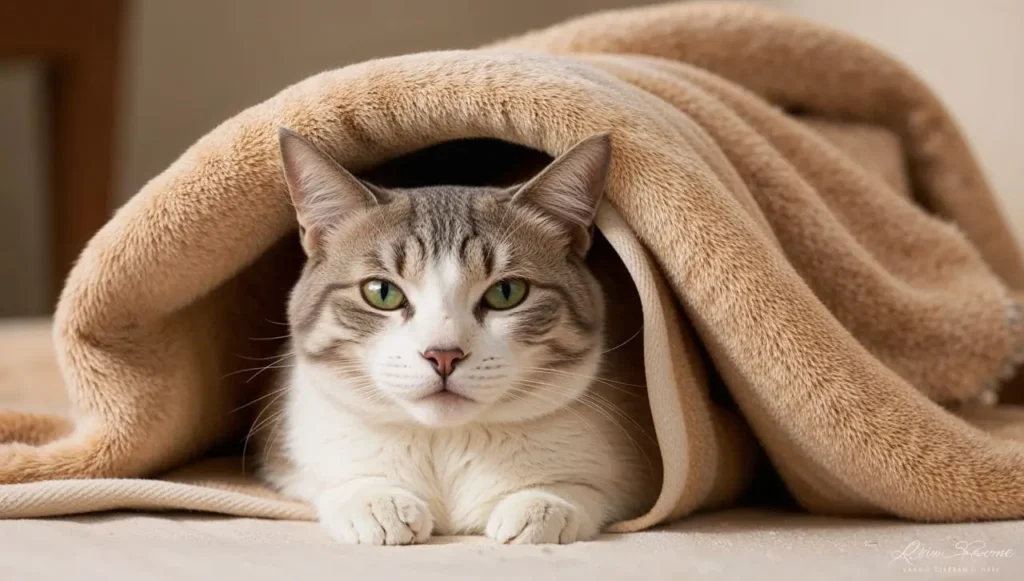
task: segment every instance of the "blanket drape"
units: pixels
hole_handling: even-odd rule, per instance
[[[749,487],[755,454],[762,449],[794,498],[809,511],[837,514],[886,514],[925,521],[1024,517],[1024,408],[982,403],[1013,374],[1024,344],[1019,301],[1024,275],[1020,252],[963,137],[938,99],[913,73],[882,52],[842,33],[789,16],[746,5],[686,3],[595,14],[473,50],[436,52],[370,61],[313,76],[222,123],[141,189],[88,244],[66,282],[54,321],[57,356],[72,406],[69,417],[0,411],[0,517],[41,516],[117,508],[190,509],[279,518],[311,518],[308,508],[262,490],[232,461],[193,462],[244,433],[252,418],[237,412],[261,387],[242,370],[281,345],[256,339],[282,334],[283,305],[300,263],[276,139],[278,126],[289,126],[359,173],[432,145],[463,139],[495,138],[555,156],[592,133],[610,131],[615,155],[597,225],[628,271],[642,303],[645,374],[665,471],[661,495],[646,515],[615,527],[631,531],[733,501]],[[1003,388],[1002,402],[1024,399],[1013,381]],[[731,401],[711,397],[712,383],[723,385]]]

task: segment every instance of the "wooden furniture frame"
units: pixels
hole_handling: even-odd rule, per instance
[[[116,119],[123,0],[0,0],[0,59],[36,59],[46,66],[48,98],[45,104],[49,119],[50,218],[52,295],[56,297],[71,266],[86,243],[108,218],[113,202]]]

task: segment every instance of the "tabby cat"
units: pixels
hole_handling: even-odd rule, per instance
[[[268,416],[278,424],[265,430],[262,476],[283,493],[312,503],[328,532],[340,542],[395,545],[424,542],[433,535],[484,534],[502,543],[567,543],[595,538],[606,524],[638,516],[652,506],[660,486],[660,471],[640,365],[620,361],[619,354],[638,351],[607,344],[605,291],[585,262],[611,158],[611,140],[604,134],[585,139],[526,183],[512,188],[449,186],[389,190],[358,179],[298,134],[282,128],[280,142],[283,165],[308,260],[290,298],[291,352]]]

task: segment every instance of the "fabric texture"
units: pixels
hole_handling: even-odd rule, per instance
[[[798,504],[812,512],[837,515],[883,514],[922,520],[1008,519],[1024,517],[1024,408],[984,402],[1002,385],[1001,402],[1024,401],[1012,377],[1024,343],[1018,295],[1024,284],[1021,255],[962,136],[933,93],[899,63],[860,41],[814,24],[747,5],[672,4],[593,15],[474,50],[427,53],[367,62],[314,76],[233,117],[206,135],[130,200],[90,242],[66,282],[53,324],[56,353],[71,405],[71,415],[0,411],[0,516],[43,516],[117,508],[182,508],[277,518],[309,518],[309,510],[261,489],[230,459],[166,474],[243,436],[252,419],[245,409],[267,375],[246,368],[280,348],[284,299],[301,263],[276,142],[277,127],[290,126],[358,173],[436,144],[470,138],[495,138],[556,156],[592,133],[610,131],[614,152],[606,199],[596,223],[632,277],[643,307],[644,366],[665,476],[660,497],[647,514],[613,528],[629,532],[733,502],[749,488],[762,450]]]

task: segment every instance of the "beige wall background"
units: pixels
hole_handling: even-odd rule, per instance
[[[126,199],[196,139],[229,115],[266,98],[288,84],[322,70],[372,58],[425,50],[467,47],[593,10],[650,3],[631,0],[134,0],[127,21],[117,190],[119,200]],[[914,67],[948,104],[965,129],[1013,222],[1024,232],[1024,170],[1021,161],[1024,150],[1024,118],[1019,103],[1024,101],[1024,3],[1013,0],[760,0],[766,3],[849,31],[886,49]],[[42,88],[40,72],[28,62],[0,66],[0,316],[47,312],[46,300],[45,191],[41,137],[45,122],[37,108]]]

